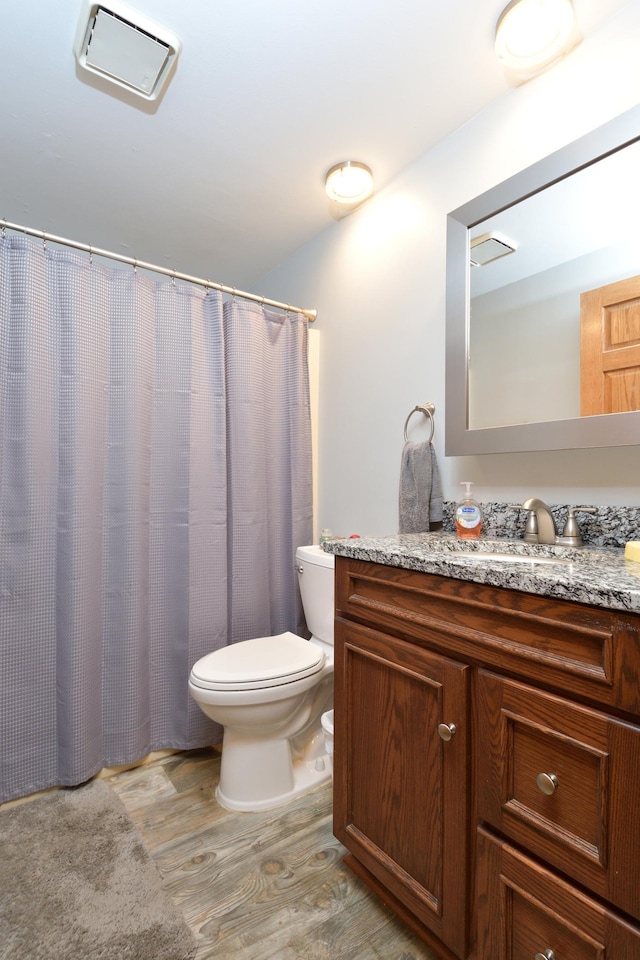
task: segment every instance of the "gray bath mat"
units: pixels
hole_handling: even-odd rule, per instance
[[[95,781],[80,788],[52,792],[29,802],[0,811],[0,960],[187,960],[195,955],[195,940],[184,919],[162,888],[159,873],[122,803],[106,783]]]

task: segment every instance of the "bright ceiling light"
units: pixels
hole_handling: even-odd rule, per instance
[[[341,205],[353,206],[366,200],[373,192],[373,177],[371,169],[362,162],[354,161],[344,161],[335,165],[327,172],[325,180],[326,191],[329,198]]]
[[[503,11],[497,23],[495,46],[497,57],[507,69],[533,76],[570,50],[580,40],[575,21],[572,0],[512,0]]]

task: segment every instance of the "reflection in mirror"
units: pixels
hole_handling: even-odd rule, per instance
[[[448,455],[632,444],[640,443],[640,411],[640,383],[640,285],[625,282],[640,275],[640,241],[637,228],[640,202],[636,176],[640,166],[640,108],[635,108],[604,127],[538,163],[451,214],[448,219],[447,254],[447,352],[446,451]],[[500,244],[476,246],[475,241],[486,236],[496,237]],[[628,367],[618,370],[621,356]]]
[[[577,417],[596,408],[588,397],[581,399],[581,378],[587,390],[595,389],[594,376],[580,378],[588,358],[581,354],[582,293],[625,279],[640,272],[640,238],[636,235],[640,212],[640,193],[632,186],[640,166],[640,141],[617,152],[478,224],[470,232],[472,265],[474,260],[474,239],[489,234],[515,250],[515,255],[503,256],[470,270],[469,391],[469,427],[479,428]],[[640,393],[634,388],[634,378],[628,378],[629,389],[612,412],[640,407]],[[637,317],[631,312],[632,340]],[[618,383],[618,373],[607,378]],[[640,343],[640,330],[634,331]]]

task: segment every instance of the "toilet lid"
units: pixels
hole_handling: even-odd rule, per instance
[[[286,632],[277,636],[256,638],[231,645],[209,654],[197,661],[191,672],[191,682],[196,686],[208,689],[228,690],[255,689],[286,684],[312,675],[324,667],[325,655],[321,649],[292,633]]]

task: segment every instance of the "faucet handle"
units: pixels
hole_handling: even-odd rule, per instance
[[[527,520],[525,525],[524,540],[528,542],[538,542],[538,533],[537,518],[534,510],[529,509],[520,504],[508,504],[509,509],[521,511],[522,510],[528,510]]]
[[[594,514],[598,512],[596,508],[580,507],[569,507],[567,517],[562,536],[563,540],[567,539],[572,541],[572,545],[578,546],[582,544],[582,538],[575,514],[579,512]]]

